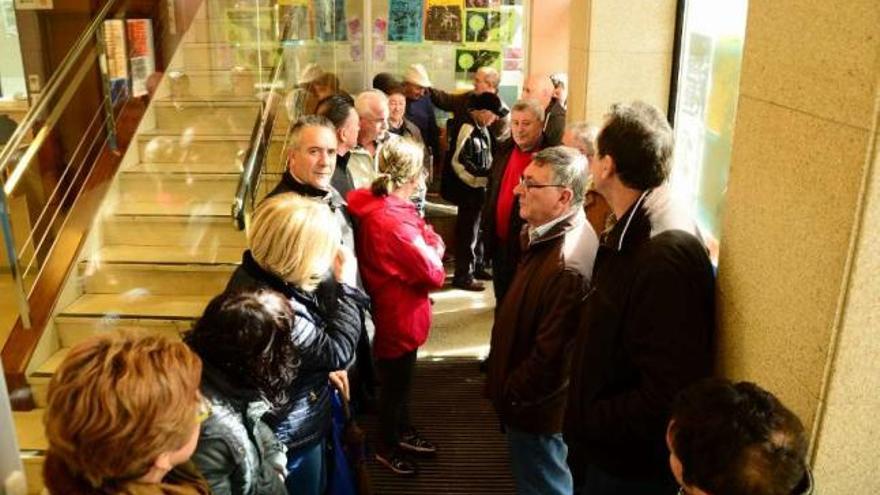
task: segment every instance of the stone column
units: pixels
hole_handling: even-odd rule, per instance
[[[668,105],[675,21],[676,0],[636,0],[623,2],[616,0],[571,0],[570,15],[569,77],[570,85],[568,116],[570,122],[587,119],[597,124],[613,102],[641,99],[656,106],[665,112]]]
[[[819,493],[872,493],[880,491],[880,479],[876,474],[876,446],[880,444],[880,429],[874,425],[880,410],[880,325],[880,163],[877,150],[880,67],[880,5],[874,0],[851,0],[844,4],[818,1],[750,1],[731,165],[721,241],[718,293],[720,371],[731,378],[752,380],[775,393],[800,416],[811,435],[812,457]]]

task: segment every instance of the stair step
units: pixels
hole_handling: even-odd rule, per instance
[[[244,67],[252,69],[260,68],[267,69],[274,65],[274,54],[278,42],[267,41],[258,46],[254,43],[233,45],[227,42],[185,42],[174,57],[173,68],[184,67],[190,69],[213,69],[217,70],[230,69],[234,67]]]
[[[232,166],[244,159],[244,155],[249,147],[250,134],[227,135],[187,134],[159,131],[139,133],[138,138],[139,157],[142,162],[157,163],[198,163],[215,162]],[[285,160],[282,156],[283,136],[274,136],[268,151],[266,170],[273,172],[282,171]]]
[[[13,411],[13,416],[20,450],[27,451],[45,452],[48,447],[48,441],[46,440],[45,431],[43,424],[43,409],[36,409],[29,411]]]
[[[142,162],[126,168],[122,173],[167,174],[178,174],[188,176],[195,176],[203,174],[235,174],[237,177],[241,172],[241,168],[237,163],[225,162],[187,163],[158,163]]]
[[[192,101],[178,100],[176,101],[157,101],[152,107],[156,120],[157,127],[167,131],[186,131],[197,134],[215,134],[222,133],[235,134],[250,133],[260,112],[260,103],[254,100],[246,101]],[[273,132],[278,135],[284,135],[289,125],[286,112],[283,107],[279,107],[274,124]]]
[[[231,215],[232,195],[230,194],[225,201],[183,200],[175,202],[165,202],[159,203],[152,201],[124,202],[117,205],[114,210],[115,215],[127,215],[140,216],[144,215],[163,216],[177,216],[226,218],[231,223]]]
[[[72,347],[94,336],[113,331],[142,331],[161,334],[171,337],[179,337],[181,333],[191,329],[192,319],[150,319],[107,317],[59,316],[54,319],[57,330],[61,347]]]
[[[22,452],[21,458],[24,469],[27,482],[27,491],[28,495],[38,495],[43,493],[44,484],[42,472],[45,459],[43,453],[29,452]]]
[[[73,318],[73,317],[139,319],[164,319],[191,320],[200,316],[213,295],[183,295],[172,298],[148,294],[129,293],[125,294],[84,294],[62,310],[59,316]]]
[[[108,245],[101,248],[92,258],[89,263],[102,264],[158,264],[192,266],[213,265],[236,265],[241,261],[242,249],[234,247],[218,247],[214,250],[196,249],[169,249],[163,246],[117,245]]]
[[[189,82],[186,87],[182,87],[181,79],[174,80],[166,78],[160,86],[157,94],[157,98],[165,98],[174,95],[179,98],[246,98],[253,99],[262,90],[258,88],[270,82],[270,71],[239,68],[235,70],[222,69],[218,70],[209,70],[178,67],[175,72],[185,75]]]
[[[138,214],[122,215],[118,214],[110,216],[102,221],[103,243],[111,245],[163,246],[173,249],[186,249],[212,252],[222,248],[245,249],[247,244],[244,232],[235,229],[230,216],[231,201],[226,203],[226,211],[220,216],[158,215],[146,208]]]

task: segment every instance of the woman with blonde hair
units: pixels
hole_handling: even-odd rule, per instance
[[[404,138],[387,142],[379,152],[379,175],[370,188],[352,191],[348,196],[349,210],[360,222],[356,244],[365,286],[372,299],[375,326],[374,352],[381,383],[379,410],[380,440],[375,459],[397,474],[408,475],[417,473],[417,465],[407,454],[434,454],[436,447],[420,436],[411,424],[408,411],[409,394],[418,349],[426,341],[431,322],[430,291],[442,287],[446,275],[441,260],[445,248],[441,239],[423,220],[409,199],[418,188],[424,187],[423,148],[410,139]]]
[[[131,495],[168,494],[182,495],[209,494],[210,490],[196,469],[188,461],[197,445],[200,423],[211,413],[198,392],[202,368],[199,358],[182,342],[156,335],[114,333],[92,338],[72,348],[50,381],[44,422],[49,445],[44,466],[44,480],[49,493],[60,495],[122,494]]]
[[[327,439],[331,423],[331,400],[328,378],[340,376],[334,372],[346,369],[352,362],[361,328],[361,313],[370,304],[366,295],[356,287],[357,266],[353,255],[340,244],[340,231],[329,206],[323,202],[291,193],[282,193],[264,200],[255,211],[248,235],[249,248],[227,286],[227,290],[271,288],[285,296],[294,309],[291,337],[300,354],[301,364],[298,377],[293,381],[285,404],[275,408],[266,417],[278,439],[288,448],[286,485],[289,493],[322,495],[326,487],[328,467],[326,463]],[[337,281],[336,304],[328,307],[319,303],[314,292],[320,281],[331,272]],[[340,388],[346,387],[337,380],[333,381]]]

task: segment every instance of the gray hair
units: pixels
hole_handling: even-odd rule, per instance
[[[544,118],[544,110],[538,102],[530,99],[521,99],[516,102],[511,109],[511,112],[518,112],[526,111],[533,114],[539,122],[543,122]]]
[[[571,207],[580,206],[585,199],[587,179],[587,158],[576,149],[565,146],[556,146],[554,147],[546,148],[534,155],[533,161],[538,167],[550,166],[553,173],[554,183],[570,188],[573,193]]]
[[[369,89],[358,94],[354,103],[355,108],[359,116],[367,116],[371,118],[373,117],[373,104],[377,101],[386,106],[388,105],[388,96],[383,92],[376,89]]]
[[[568,131],[570,131],[575,140],[582,144],[587,151],[589,156],[597,152],[597,146],[596,142],[598,136],[599,128],[587,122],[575,122],[566,127]]]
[[[490,66],[482,66],[477,69],[476,73],[481,74],[485,76],[487,81],[493,88],[497,90],[500,82],[500,75],[496,69]]]
[[[336,133],[336,129],[332,122],[325,117],[316,115],[306,115],[299,118],[291,125],[288,136],[287,143],[287,147],[290,149],[296,149],[298,148],[300,136],[303,130],[308,127],[325,127],[335,134]]]

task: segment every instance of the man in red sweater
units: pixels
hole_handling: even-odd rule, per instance
[[[523,220],[519,215],[519,205],[513,191],[519,182],[524,170],[532,160],[533,155],[543,147],[543,132],[544,110],[537,102],[529,100],[520,100],[511,109],[511,139],[500,144],[494,154],[487,201],[482,217],[486,256],[492,259],[494,288],[497,308],[513,278],[520,249],[519,244],[519,234],[524,224]]]

